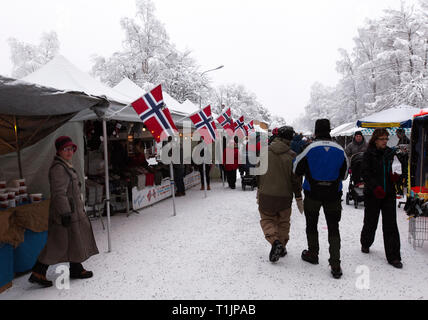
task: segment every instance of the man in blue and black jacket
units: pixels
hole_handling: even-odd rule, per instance
[[[319,245],[317,225],[318,225],[319,212],[322,205],[324,212],[328,227],[328,234],[330,258],[329,261],[333,277],[339,279],[342,275],[342,271],[340,265],[340,250],[341,242],[339,228],[339,224],[341,217],[342,180],[347,179],[348,169],[348,160],[342,147],[333,141],[330,135],[330,123],[328,119],[318,119],[315,125],[315,140],[296,158],[293,168],[294,173],[299,176],[305,176],[305,180],[303,186],[305,196],[304,203],[304,209],[306,220],[306,230],[308,245],[308,250],[302,251],[302,259],[313,264],[318,264]]]

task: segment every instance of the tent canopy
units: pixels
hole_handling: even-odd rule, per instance
[[[352,135],[353,133],[353,129],[356,128],[355,125],[354,121],[349,123],[346,123],[339,126],[333,129],[330,134],[335,137],[339,136],[343,136]],[[359,131],[360,129],[357,128]]]
[[[48,135],[64,124],[80,111],[86,109],[93,109],[100,114],[105,110],[108,105],[108,101],[103,98],[91,96],[81,92],[67,92],[22,81],[0,76],[0,155],[14,152],[34,144]]]
[[[420,109],[405,105],[402,105],[397,107],[381,111],[359,120],[358,119],[357,125],[358,127],[367,128],[388,128],[394,127],[411,128],[413,116],[419,112],[420,112]]]
[[[86,73],[80,70],[64,57],[61,55],[57,55],[56,57],[33,73],[23,78],[22,80],[41,85],[68,91],[73,91],[84,92],[96,96],[105,96],[109,100],[111,104],[116,103],[124,106],[130,102],[128,97],[103,84]]]

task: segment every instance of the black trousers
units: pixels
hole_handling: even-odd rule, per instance
[[[204,164],[199,166],[199,170],[201,178],[201,185],[204,186],[203,170],[203,166],[205,165],[206,175],[205,173],[207,184],[207,186],[210,186],[210,175],[211,165]]]
[[[365,204],[364,223],[361,235],[361,245],[366,248],[370,248],[374,242],[380,214],[382,211],[382,224],[384,243],[384,247],[387,260],[390,262],[397,260],[401,261],[400,248],[400,237],[396,219],[396,198],[388,198],[381,200],[371,196],[365,196]]]
[[[49,265],[46,265],[42,263],[37,260],[37,261],[32,269],[32,271],[41,275],[46,276],[47,271],[49,267]],[[84,269],[81,263],[76,263],[70,262],[70,273],[81,273]]]
[[[308,243],[308,250],[318,256],[319,250],[318,227],[319,213],[322,206],[323,209],[328,228],[328,235],[330,259],[329,260],[331,266],[340,265],[340,255],[341,241],[339,227],[339,223],[341,219],[341,199],[330,201],[320,201],[309,197],[305,197],[304,202],[304,209],[306,220],[306,232]]]
[[[228,184],[230,188],[236,188],[237,170],[231,170],[229,171],[225,171]]]
[[[181,193],[185,193],[184,176],[184,165],[176,165],[173,167],[174,171],[174,181],[177,188],[177,192]]]

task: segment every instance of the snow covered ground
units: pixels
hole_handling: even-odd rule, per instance
[[[12,288],[0,295],[0,299],[145,299],[153,300],[174,299],[196,300],[303,299],[428,299],[428,242],[421,248],[414,249],[408,241],[408,218],[402,209],[398,209],[398,221],[401,237],[403,269],[399,270],[387,264],[383,247],[382,229],[379,223],[376,240],[368,256],[360,251],[359,239],[363,220],[363,208],[356,209],[343,203],[344,208],[340,225],[342,240],[342,265],[344,276],[339,281],[332,278],[328,265],[327,227],[322,212],[319,223],[320,245],[320,264],[315,266],[302,261],[300,257],[302,250],[306,249],[305,220],[293,202],[292,221],[288,255],[275,264],[270,263],[268,257],[270,246],[265,240],[261,229],[254,191],[241,191],[239,181],[237,190],[223,189],[222,182],[216,182],[206,200],[198,187],[188,191],[186,197],[177,198],[177,217],[172,217],[172,200],[168,199],[131,217],[121,214],[112,217],[112,253],[107,253],[107,236],[99,221],[92,222],[100,253],[83,264],[89,270],[94,271],[94,278],[87,280],[71,280],[69,290],[60,290],[55,287],[41,289],[27,281],[28,275],[14,280]],[[54,281],[60,275],[55,273],[55,267],[50,267],[47,277]],[[364,289],[364,284],[369,284],[369,288]],[[347,191],[347,182],[343,188]],[[363,275],[360,270],[368,272]],[[361,277],[369,281],[363,282]]]

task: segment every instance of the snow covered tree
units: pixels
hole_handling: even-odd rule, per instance
[[[241,116],[245,116],[246,122],[254,119],[263,121],[269,123],[271,122],[271,115],[268,110],[261,105],[255,94],[247,90],[243,85],[235,84],[221,85],[213,94],[212,99],[214,105],[213,108],[214,112],[220,113],[222,104],[232,109],[232,117],[236,119]]]
[[[422,107],[428,105],[428,0],[419,0],[420,8],[413,6],[406,6],[403,1],[399,10],[389,9],[384,11],[384,15],[375,20],[366,20],[364,26],[358,29],[358,36],[354,38],[355,45],[350,54],[343,49],[339,50],[341,56],[336,69],[342,77],[334,89],[325,90],[320,84],[315,84],[312,89],[310,101],[302,118],[314,119],[314,115],[319,116],[323,115],[331,120],[333,124],[340,124],[379,111],[405,104],[417,107]],[[300,123],[306,123],[303,119]]]
[[[200,67],[192,56],[190,50],[180,51],[171,42],[164,26],[155,15],[155,8],[153,0],[136,0],[137,12],[135,19],[125,18],[121,19],[121,27],[124,31],[125,37],[122,50],[115,53],[110,57],[93,56],[93,64],[92,73],[110,86],[114,86],[126,77],[130,79],[143,88],[147,83],[162,84],[164,90],[179,102],[183,102],[187,99],[196,104],[204,106],[209,104],[213,107],[213,111],[219,113],[223,103],[234,110],[234,117],[245,116],[247,120],[257,119],[270,123],[271,117],[269,111],[258,102],[254,93],[250,93],[242,85],[229,85],[214,89],[208,75],[202,75]]]
[[[42,34],[40,44],[36,45],[21,42],[14,38],[9,38],[8,42],[11,52],[11,59],[13,66],[12,77],[19,79],[35,71],[48,62],[59,52],[60,44],[56,32],[52,31],[51,32]]]

